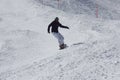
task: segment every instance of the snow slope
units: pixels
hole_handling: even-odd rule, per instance
[[[80,15],[73,14],[69,13],[69,14],[62,11],[51,8],[51,7],[40,4],[39,3],[39,7],[34,1],[28,0],[10,0],[12,1],[6,0],[1,0],[0,3],[0,39],[0,80],[119,80],[120,78],[120,70],[119,72],[120,64],[120,48],[119,50],[120,44],[120,36],[119,38],[120,32],[120,27],[119,29],[120,21],[118,20],[106,20],[96,19],[90,16],[82,14]],[[70,46],[67,49],[59,51],[57,42],[51,34],[47,34],[47,28],[48,24],[57,16],[60,18],[60,22],[65,25],[70,27],[70,30],[68,30],[60,29],[60,31],[64,36],[65,38],[65,42]]]
[[[118,0],[59,0],[59,7],[58,4],[58,0],[36,0],[36,1],[48,6],[50,6],[54,8],[62,10],[69,13],[82,14],[90,15],[91,16],[96,17],[96,8],[98,4],[98,12],[99,18],[108,19],[120,19],[120,14],[119,16],[120,12],[120,7],[119,9],[120,5],[120,1]]]
[[[42,20],[39,16],[38,18],[36,12],[35,14],[35,10],[33,7],[31,2],[22,0],[24,1],[19,0],[17,1],[11,0],[8,4],[8,0],[4,0],[0,2],[2,4],[0,8],[1,8],[0,15],[1,19],[0,26],[0,56],[0,63],[1,65],[0,72],[3,72],[9,69],[20,66],[21,64],[21,66],[29,62],[31,63],[34,59],[39,58],[41,59],[54,53],[53,49],[57,48],[56,46],[50,49],[50,45],[53,44],[54,46],[54,43],[50,43],[48,41],[52,39],[51,37],[46,34],[47,23],[45,26],[44,20],[44,16]],[[41,16],[43,14],[42,12]],[[54,42],[54,40],[52,41]],[[47,44],[47,48],[46,46]],[[49,51],[49,55],[48,53]],[[42,28],[43,27],[45,28]]]

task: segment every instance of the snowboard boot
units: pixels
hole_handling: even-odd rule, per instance
[[[58,47],[60,47],[60,50],[65,48],[64,44],[62,44]]]

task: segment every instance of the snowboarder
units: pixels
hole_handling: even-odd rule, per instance
[[[57,16],[54,21],[49,24],[48,29],[48,33],[50,33],[50,26],[52,28],[51,31],[54,37],[58,39],[60,49],[64,49],[66,46],[66,44],[64,44],[64,38],[61,34],[60,32],[59,34],[58,27],[69,29],[69,27],[65,26],[64,26],[59,22],[59,18]]]

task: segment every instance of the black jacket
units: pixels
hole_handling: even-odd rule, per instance
[[[52,27],[51,31],[54,32],[58,33],[59,31],[58,32],[58,27],[69,29],[69,27],[65,26],[64,26],[60,23],[59,22],[59,21],[54,20],[53,22],[49,24],[48,29],[48,33],[50,33],[50,27]]]

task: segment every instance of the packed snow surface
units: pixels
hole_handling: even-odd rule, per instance
[[[40,0],[0,0],[0,80],[120,80],[120,42],[120,29],[119,10],[119,6],[120,0],[113,1],[115,0],[106,0],[108,1],[102,0],[76,0],[72,1],[83,6],[78,6],[74,9],[73,5],[71,0],[66,0],[69,4],[68,6],[64,4],[66,4],[65,0],[64,0],[63,1],[65,8],[61,8],[53,7],[57,4],[54,0],[50,3],[45,3],[52,0],[44,0],[44,5]],[[65,42],[69,47],[63,50],[59,50],[58,43],[56,39],[52,35],[47,33],[47,28],[49,24],[53,21],[56,16],[60,18],[60,22],[64,25],[68,26],[70,28],[69,30],[65,29],[59,29],[61,33],[65,38]],[[108,20],[104,19],[100,19],[105,16],[101,16],[101,18],[96,18],[91,13],[92,8],[91,4],[99,3],[100,6],[108,10],[107,15]],[[75,14],[80,12],[74,11],[76,8],[81,9],[81,14]],[[101,14],[105,14],[104,9],[100,9],[104,12]],[[72,5],[73,7],[69,8],[68,7],[70,5]],[[112,12],[110,11],[116,11],[116,13]],[[85,3],[92,3],[88,4]],[[87,12],[84,11],[87,10]],[[109,3],[107,4],[104,3]]]

